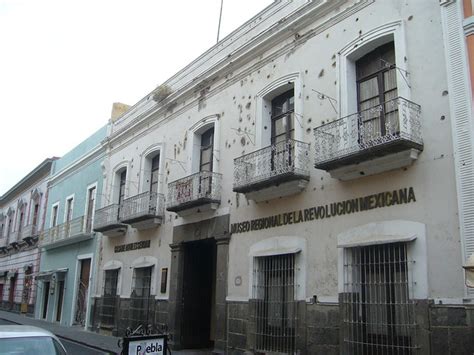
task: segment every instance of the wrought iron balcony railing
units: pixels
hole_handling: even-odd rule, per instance
[[[8,241],[8,244],[15,243],[17,243],[19,240],[20,232],[18,231],[11,231],[7,237]]]
[[[221,195],[221,183],[222,175],[220,174],[207,171],[202,171],[175,181],[168,184],[168,189],[167,210],[170,211],[175,212],[198,206],[209,203],[220,203]]]
[[[21,232],[21,239],[24,239],[28,237],[33,237],[38,236],[39,232],[38,233],[38,228],[37,226],[33,224],[30,224],[24,227],[23,228]]]
[[[315,129],[315,167],[320,169],[331,170],[341,166],[357,163],[361,161],[370,159],[376,156],[381,156],[412,148],[422,150],[423,144],[421,129],[421,106],[401,97],[397,97],[384,103],[326,124]]]
[[[272,145],[234,159],[234,178],[233,191],[244,193],[257,190],[266,187],[288,181],[300,179],[308,180],[310,175],[309,168],[310,164],[309,151],[310,144],[291,139]]]
[[[158,217],[162,218],[164,215],[164,195],[154,192],[145,192],[138,195],[125,199],[120,210],[119,219],[126,223],[133,221],[142,220],[142,219]]]
[[[41,235],[41,245],[46,246],[61,242],[67,241],[68,239],[72,240],[79,237],[86,236],[91,234],[90,223],[86,223],[87,219],[83,216],[82,217],[76,218],[70,221],[51,228],[45,231]]]
[[[111,229],[115,228],[118,226],[123,226],[119,220],[119,216],[121,205],[117,204],[112,204],[102,208],[95,211],[94,226],[94,231],[102,232]]]

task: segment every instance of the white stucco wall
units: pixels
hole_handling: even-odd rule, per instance
[[[150,96],[146,97],[117,123],[108,143],[108,157],[104,163],[104,192],[111,202],[114,188],[114,172],[121,166],[127,166],[127,197],[143,191],[142,154],[157,143],[161,146],[160,191],[166,194],[168,183],[191,174],[192,141],[190,129],[204,119],[217,116],[219,144],[213,148],[223,179],[220,208],[214,215],[230,212],[231,224],[403,188],[414,187],[416,202],[252,232],[233,234],[229,254],[228,299],[249,299],[249,251],[253,245],[268,238],[293,236],[306,240],[305,277],[306,298],[315,295],[334,299],[338,292],[338,262],[337,235],[358,226],[376,222],[399,220],[418,222],[426,225],[426,245],[428,274],[427,287],[429,297],[462,297],[464,292],[455,184],[449,107],[439,5],[428,1],[405,2],[395,1],[366,1],[315,2],[295,1],[285,7],[283,2],[270,7],[262,22],[256,18],[245,25],[252,31],[243,35],[238,31],[230,35],[235,44],[226,46],[228,38],[168,81],[174,92],[163,106],[157,105]],[[397,65],[407,71],[406,81],[400,76],[398,82],[399,92],[421,106],[422,114],[424,150],[413,165],[406,168],[345,182],[334,179],[326,172],[310,167],[310,182],[303,193],[258,204],[232,192],[233,176],[233,159],[269,144],[265,140],[265,127],[259,126],[262,121],[262,103],[258,101],[261,91],[289,75],[298,87],[296,100],[301,102],[295,126],[301,140],[314,144],[313,129],[329,121],[340,118],[346,93],[341,88],[341,64],[344,59],[339,53],[351,43],[364,44],[364,33],[374,34],[394,22],[398,31],[394,34]],[[157,258],[158,268],[169,267],[173,225],[210,217],[214,214],[176,219],[175,214],[167,212],[163,225],[146,233],[130,229],[125,237],[103,238],[102,265],[113,259],[123,262],[124,268],[121,296],[128,297],[130,292],[131,264],[138,256],[149,255]],[[123,253],[114,253],[113,246],[151,239],[151,248]],[[320,99],[314,89],[338,100],[336,113],[327,100]],[[239,276],[243,282],[238,286],[233,282]],[[310,148],[310,158],[314,162],[314,149]],[[285,16],[288,20],[272,25]],[[248,50],[254,43],[256,49]],[[260,32],[266,41],[258,37]],[[101,272],[99,284],[103,283]]]

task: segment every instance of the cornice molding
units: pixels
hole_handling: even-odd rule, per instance
[[[48,184],[51,187],[66,178],[79,171],[91,163],[103,157],[105,152],[105,147],[101,144],[100,144],[79,158],[75,160],[70,164],[53,175],[52,175]]]
[[[206,98],[210,98],[230,86],[241,80],[250,73],[263,67],[276,58],[280,57],[300,46],[310,39],[346,18],[354,14],[373,3],[375,0],[362,0],[347,8],[303,34],[295,35],[298,31],[330,13],[348,0],[327,0],[316,2],[305,2],[302,6],[285,17],[266,30],[234,51],[232,55],[223,59],[214,66],[189,82],[169,96],[161,106],[153,105],[144,110],[118,130],[112,133],[103,141],[103,145],[112,145],[112,149],[107,152],[110,154],[120,148],[114,145],[120,140],[120,147],[127,144],[131,137],[135,139],[146,134],[151,130],[175,118],[191,107],[198,105],[199,97],[195,97],[196,90],[200,88],[203,83],[211,84],[216,77],[224,78],[232,72],[232,77],[215,86],[206,94]],[[265,56],[263,60],[257,61],[251,66],[238,73],[233,72],[257,58],[263,53],[293,36],[296,38],[292,41]],[[167,116],[168,103],[187,102]],[[327,7],[321,8],[321,4]]]

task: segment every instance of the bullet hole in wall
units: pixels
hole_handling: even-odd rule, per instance
[[[264,130],[267,130],[267,126],[264,126]]]
[[[309,117],[307,121],[308,123],[308,124],[312,122],[312,119],[310,118]]]
[[[333,61],[336,57],[336,56],[334,53],[333,56],[331,58]]]
[[[332,65],[333,68],[337,67],[336,66],[336,62],[333,62]]]
[[[414,18],[413,17],[411,14],[408,18],[408,21],[410,21]]]
[[[245,107],[248,111],[251,107],[251,102],[248,102]]]
[[[319,78],[320,78],[324,76],[324,69],[322,69],[319,74],[318,77]]]
[[[445,120],[445,116],[443,114],[440,119],[442,120],[440,121],[444,121]]]
[[[268,80],[270,78],[270,74],[268,74],[267,77]]]
[[[306,132],[308,135],[311,131],[311,129],[309,128],[307,128]]]
[[[306,74],[308,74],[308,70],[306,68],[305,73]]]
[[[359,18],[357,18],[356,17],[355,22],[358,22],[359,20]]]
[[[442,96],[447,96],[448,95],[448,91],[446,90],[445,89],[442,93]]]

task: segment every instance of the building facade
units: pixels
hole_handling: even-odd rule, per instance
[[[65,325],[76,325],[80,327],[87,327],[91,308],[90,297],[94,290],[96,266],[98,255],[98,248],[100,236],[93,231],[93,221],[96,204],[100,203],[102,184],[102,166],[103,152],[101,142],[104,138],[106,133],[105,125],[61,158],[54,162],[51,176],[48,186],[48,192],[49,198],[46,213],[45,228],[40,237],[42,252],[40,271],[36,277],[38,285],[35,314],[36,318]]]
[[[463,28],[463,1],[307,1],[276,1],[110,123],[104,148],[103,200],[95,215],[94,230],[104,234],[91,325],[99,331],[119,335],[142,324],[166,325],[171,334],[173,348],[213,348],[216,352],[239,353],[363,354],[367,353],[470,354],[474,349],[474,293],[465,287],[462,265],[473,250],[474,238],[470,233],[473,138],[469,65]]]
[[[45,160],[0,198],[0,307],[5,310],[24,313],[33,314],[34,310],[34,301],[36,297],[36,284],[34,278],[39,269],[40,255],[38,244],[38,238],[43,229],[46,206],[48,198],[47,191],[47,181],[55,158]]]

